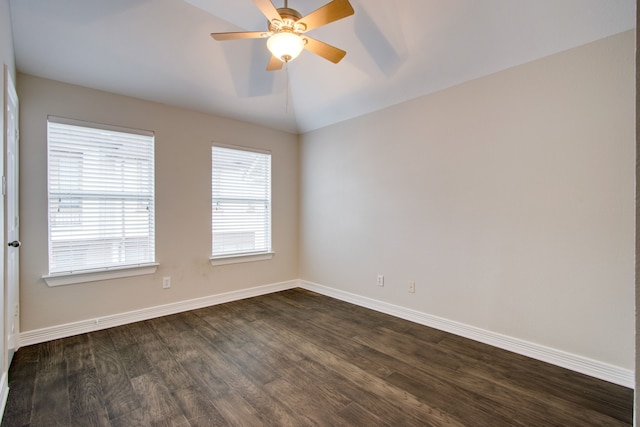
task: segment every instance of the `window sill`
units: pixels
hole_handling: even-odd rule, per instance
[[[52,274],[42,277],[49,287],[53,287],[104,280],[150,274],[155,273],[159,264],[156,263],[124,267],[118,267],[96,270],[88,270],[76,272]]]
[[[249,262],[273,259],[272,258],[275,252],[264,252],[262,253],[258,253],[240,254],[225,256],[211,257],[210,262],[212,266],[216,266],[230,264]]]

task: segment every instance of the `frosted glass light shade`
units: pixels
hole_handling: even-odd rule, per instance
[[[290,61],[296,58],[300,54],[304,47],[304,40],[299,36],[290,32],[280,32],[271,36],[267,41],[267,47],[274,56],[284,62]]]

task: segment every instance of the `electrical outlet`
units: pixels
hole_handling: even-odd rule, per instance
[[[382,274],[378,274],[377,277],[377,286],[384,286],[384,276]]]
[[[163,289],[167,289],[171,287],[171,280],[170,276],[165,276],[167,277],[163,277],[162,285]]]
[[[409,281],[408,284],[408,292],[413,293],[415,293],[415,287],[416,285],[414,281]]]

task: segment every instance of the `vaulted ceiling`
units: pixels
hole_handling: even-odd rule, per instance
[[[306,51],[281,71],[269,72],[265,69],[270,56],[262,39],[217,42],[210,37],[211,32],[266,30],[266,20],[251,0],[10,0],[17,69],[24,73],[251,122],[291,132],[305,132],[357,116],[633,28],[635,24],[635,0],[351,0],[356,14],[312,31],[308,35],[346,50],[348,55],[337,65]],[[289,0],[289,6],[304,15],[324,5],[329,0]],[[285,0],[273,0],[276,7],[282,7]]]

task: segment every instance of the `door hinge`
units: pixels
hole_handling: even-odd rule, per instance
[[[5,196],[6,196],[7,192],[7,181],[6,176],[2,176],[2,195]]]

